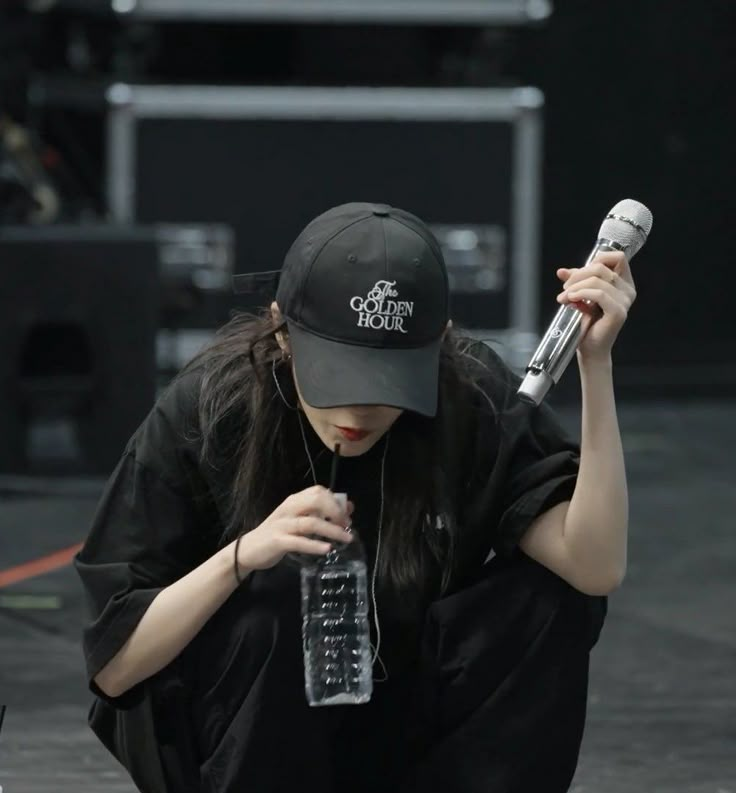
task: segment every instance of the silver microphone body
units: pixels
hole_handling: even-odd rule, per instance
[[[525,376],[518,390],[518,395],[523,400],[538,406],[552,387],[557,383],[574,356],[581,338],[583,314],[576,306],[566,305],[560,307],[527,367]],[[599,236],[584,266],[588,266],[600,251],[623,251],[631,259],[644,244],[652,226],[652,215],[645,206],[627,198],[615,206],[607,216],[599,232]]]

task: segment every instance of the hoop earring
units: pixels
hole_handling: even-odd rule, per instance
[[[276,372],[276,359],[273,359],[272,364],[272,374],[275,385],[278,393],[282,401],[287,408],[295,411],[299,409],[295,406],[291,405],[287,400],[284,394],[279,381]],[[288,360],[290,356],[282,358],[284,361]]]

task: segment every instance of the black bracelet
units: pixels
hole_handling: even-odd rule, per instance
[[[238,551],[241,539],[244,536],[241,532],[238,536],[235,542],[234,553],[234,572],[238,585],[242,585],[245,579],[241,575],[238,562]]]

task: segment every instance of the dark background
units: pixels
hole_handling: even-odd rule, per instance
[[[26,195],[0,154],[0,703],[8,706],[0,743],[0,783],[7,793],[133,793],[128,777],[85,726],[90,703],[79,640],[86,605],[76,576],[68,564],[28,572],[27,563],[74,549],[84,539],[112,461],[171,370],[165,367],[154,377],[153,348],[159,326],[200,306],[188,292],[174,305],[160,306],[150,284],[156,253],[149,230],[101,229],[68,259],[61,242],[79,229],[106,222],[103,105],[92,100],[85,108],[47,104],[38,88],[58,79],[75,85],[88,100],[115,80],[134,83],[240,85],[538,86],[544,93],[543,231],[539,285],[541,331],[554,311],[555,267],[579,264],[587,254],[604,214],[619,198],[634,197],[651,207],[655,220],[651,239],[632,265],[640,295],[614,351],[619,412],[630,492],[629,564],[625,584],[610,599],[609,618],[592,656],[587,727],[572,793],[721,793],[736,790],[736,641],[732,608],[736,570],[733,516],[736,512],[736,387],[733,234],[736,121],[734,103],[736,4],[731,0],[619,0],[557,0],[551,18],[526,27],[445,27],[122,23],[104,13],[105,1],[76,0],[98,12],[72,11],[66,3],[0,1],[0,123],[9,118],[31,137],[37,181],[47,180],[61,199],[50,220],[30,219]],[[574,435],[580,426],[576,369],[572,365],[553,395],[564,424]],[[76,414],[81,460],[65,457],[63,416]],[[197,168],[184,161],[173,187],[191,191],[211,152],[203,149]],[[31,445],[45,452],[43,466],[29,464],[25,433],[33,410],[40,420]],[[113,287],[105,267],[127,276],[128,288]],[[8,248],[20,240],[33,252],[18,257]],[[30,345],[18,328],[38,323]],[[219,303],[208,316],[210,332],[223,310]],[[480,172],[499,154],[495,151],[477,165]],[[425,199],[425,184],[408,187]],[[93,307],[74,315],[76,301]],[[313,200],[306,190],[289,200]],[[7,573],[26,570],[8,585]]]
[[[169,84],[475,86],[537,85],[546,96],[540,328],[552,314],[556,266],[578,264],[586,255],[603,215],[619,198],[634,197],[651,207],[655,217],[654,233],[634,269],[641,298],[616,348],[620,387],[632,395],[731,393],[736,383],[733,351],[736,334],[730,308],[736,280],[729,256],[734,199],[736,120],[732,89],[736,72],[733,50],[736,8],[729,0],[596,3],[562,0],[549,19],[527,27],[420,27],[361,25],[140,22],[125,24],[108,16],[58,8],[47,14],[29,15],[20,4],[5,4],[0,19],[0,108],[36,133],[64,199],[61,218],[104,217],[106,211],[103,181],[104,113],[79,113],[73,108],[44,107],[31,100],[36,84],[71,77],[77,86],[104,86],[115,80]],[[181,176],[184,191],[197,191],[196,171],[206,167],[208,153],[202,150],[200,163],[183,164]]]
[[[0,10],[0,113],[29,135],[38,178],[51,184],[59,204],[46,219],[30,218],[35,233],[49,223],[86,226],[110,219],[105,190],[106,118],[105,89],[115,82],[161,85],[487,87],[537,86],[544,93],[543,218],[538,281],[528,287],[539,296],[538,330],[542,331],[555,311],[556,267],[582,264],[605,213],[622,197],[636,198],[651,208],[656,222],[650,240],[633,267],[640,297],[614,350],[619,398],[731,397],[736,389],[736,329],[731,308],[736,278],[730,255],[734,197],[736,110],[732,97],[736,66],[733,50],[736,6],[728,0],[596,3],[572,0],[555,3],[551,17],[533,24],[488,26],[277,24],[230,21],[129,20],[113,16],[101,2],[5,3]],[[303,147],[315,157],[278,159],[290,146],[286,129],[266,121],[248,126],[255,142],[241,141],[251,178],[238,195],[217,196],[218,176],[238,154],[237,127],[209,122],[145,121],[138,154],[142,173],[138,217],[147,222],[181,220],[234,222],[251,212],[259,234],[248,239],[236,233],[237,269],[270,269],[306,221],[340,195],[351,201],[351,169],[360,184],[381,184],[381,159],[359,158],[360,147],[374,135],[370,122],[312,125]],[[417,159],[398,183],[405,206],[432,221],[433,206],[449,217],[472,222],[489,210],[503,223],[508,216],[508,194],[492,185],[509,183],[507,128],[474,132],[467,124],[461,153],[447,125],[415,135]],[[24,407],[7,395],[34,389],[17,385],[23,349],[7,335],[1,342],[0,400],[8,414],[23,413]],[[225,321],[236,302],[226,289],[208,311],[187,314],[187,306],[202,310],[197,297],[187,296],[176,319],[179,326],[215,327]],[[29,221],[16,194],[4,182],[0,199],[0,227]],[[111,298],[106,327],[99,332],[114,338],[116,325],[131,321],[133,307]],[[466,194],[445,201],[441,191],[457,167],[469,170]],[[576,367],[569,369],[551,399],[560,403],[578,398]],[[134,401],[151,400],[155,385],[130,376],[129,388],[141,385]],[[331,151],[338,166],[320,182],[319,164]],[[118,363],[132,374],[141,369],[133,354]],[[385,168],[401,164],[400,148],[392,147]],[[105,470],[118,454],[111,446],[106,458],[91,467]],[[505,306],[488,300],[488,313],[502,319]],[[96,371],[119,364],[107,358],[91,362]],[[271,210],[283,200],[287,223]],[[60,303],[60,297],[49,292],[44,304]],[[472,307],[476,319],[484,312],[478,299]],[[108,387],[108,399],[126,400]],[[159,321],[171,319],[164,305]],[[5,302],[19,303],[8,290]],[[492,151],[484,155],[484,135]]]
[[[103,91],[116,81],[140,85],[491,87],[537,86],[545,95],[539,280],[528,286],[538,297],[537,330],[542,331],[555,311],[556,267],[582,265],[605,213],[621,198],[632,197],[651,207],[655,220],[651,239],[633,265],[640,297],[614,350],[619,398],[642,399],[732,396],[736,389],[736,329],[731,308],[736,278],[730,255],[734,197],[736,110],[733,99],[736,5],[728,0],[596,3],[573,0],[556,2],[551,17],[533,24],[491,26],[276,24],[235,21],[131,20],[113,16],[107,2],[5,3],[0,7],[0,117],[19,126],[28,137],[33,180],[50,184],[58,205],[41,219],[24,210],[20,187],[0,178],[0,228],[21,223],[43,235],[48,224],[85,227],[110,220],[105,183],[107,107]],[[307,219],[337,200],[392,200],[388,197],[351,195],[351,175],[362,185],[382,184],[382,164],[374,151],[361,160],[360,148],[374,136],[374,122],[305,125],[303,168],[298,153],[288,153],[294,133],[267,121],[238,126],[202,121],[144,121],[139,144],[140,221],[225,222],[235,226],[236,270],[272,269]],[[399,201],[431,222],[480,222],[487,212],[504,224],[509,214],[509,126],[475,131],[468,124],[453,140],[452,124],[428,126],[414,136],[405,121],[399,146],[390,146],[384,169],[406,168],[406,176],[393,181]],[[21,339],[61,297],[38,270],[39,303],[0,340],[0,408],[25,423],[40,403],[16,396],[38,392],[37,384],[19,383],[28,353]],[[113,365],[126,370],[134,404],[146,403],[177,366],[169,366],[155,385],[134,374],[150,370],[157,328],[149,327],[149,360],[141,360],[141,348],[112,362],[110,355],[92,361],[87,375],[100,374],[96,394],[120,403],[132,400],[104,380]],[[208,303],[191,291],[174,299],[177,325],[211,329],[225,321],[234,305],[251,309],[260,299],[237,303],[227,289]],[[111,306],[98,333],[114,346],[116,327],[135,318],[135,309],[101,290],[96,299]],[[477,328],[485,311],[503,325],[504,301],[476,297],[457,304],[460,323],[471,314]],[[232,164],[248,174],[241,191],[218,195],[218,175]],[[550,399],[562,403],[579,398],[576,368],[572,366]],[[458,169],[468,171],[468,190],[445,199],[442,188]],[[89,470],[108,470],[120,450],[117,441]],[[238,218],[249,216],[257,234],[238,233]],[[159,311],[159,324],[171,327],[171,299]],[[7,286],[5,300],[21,315],[25,307]],[[333,170],[320,179],[320,165],[332,151]],[[7,456],[0,470],[29,468]],[[412,165],[400,151],[414,140]],[[80,255],[56,250],[62,260]],[[125,418],[125,433],[138,422]],[[272,208],[286,206],[283,219]],[[247,129],[240,151],[237,136]]]

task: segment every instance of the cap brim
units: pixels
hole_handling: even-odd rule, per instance
[[[437,411],[439,365],[441,338],[427,346],[417,349],[377,348],[346,344],[325,339],[311,334],[287,320],[295,370],[301,395],[308,404],[317,408],[329,408],[356,405],[382,405],[413,411],[433,418]]]

